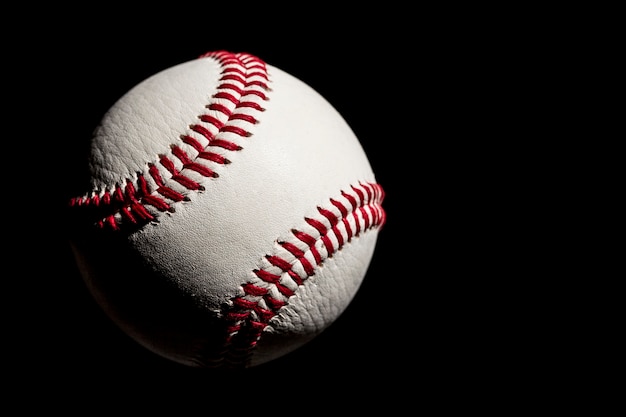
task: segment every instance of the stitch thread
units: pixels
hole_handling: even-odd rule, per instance
[[[382,206],[384,191],[378,183],[361,183],[351,187],[354,194],[342,191],[341,195],[345,202],[338,198],[331,198],[329,207],[318,207],[319,218],[305,218],[305,223],[312,227],[310,232],[292,229],[290,241],[276,242],[280,249],[284,249],[286,253],[281,256],[278,251],[262,258],[268,266],[252,271],[257,280],[247,282],[241,286],[243,295],[232,298],[230,305],[223,312],[223,316],[227,322],[225,343],[216,357],[203,363],[211,367],[245,368],[248,364],[253,351],[264,330],[269,326],[271,320],[296,292],[297,288],[305,283],[327,259],[329,259],[355,237],[368,230],[382,228],[387,218]],[[333,243],[333,236],[337,243]]]
[[[251,99],[255,97],[263,101],[269,99],[264,91],[270,91],[266,65],[260,59],[245,53],[234,54],[224,51],[203,53],[199,58],[210,57],[216,59],[221,65],[222,75],[216,92],[212,98],[218,100],[204,106],[215,114],[200,114],[197,119],[201,122],[189,126],[190,132],[179,136],[180,140],[191,147],[197,154],[191,155],[176,144],[171,144],[169,148],[171,154],[161,154],[156,162],[148,163],[148,173],[137,173],[136,185],[128,178],[124,184],[115,184],[112,190],[106,189],[99,192],[95,191],[89,195],[70,199],[69,206],[74,207],[94,207],[110,212],[95,222],[98,227],[111,229],[117,231],[125,224],[139,225],[151,221],[158,221],[159,212],[175,212],[174,203],[190,199],[187,195],[172,188],[169,184],[173,181],[189,191],[203,191],[206,187],[187,176],[186,172],[193,171],[207,178],[218,178],[219,174],[204,162],[210,162],[220,165],[231,163],[228,158],[211,150],[217,147],[228,152],[235,152],[243,149],[241,145],[222,137],[224,133],[232,134],[244,138],[251,137],[252,133],[240,126],[232,125],[232,121],[243,121],[252,125],[258,123],[254,113],[264,111],[264,106]],[[173,158],[181,164],[182,169],[177,169],[177,164]],[[150,184],[154,184],[155,188],[151,189]]]

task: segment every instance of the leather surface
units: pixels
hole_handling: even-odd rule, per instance
[[[175,212],[162,215],[157,223],[151,223],[128,235],[101,236],[85,232],[74,241],[74,248],[79,265],[94,296],[115,321],[140,343],[159,354],[185,364],[198,365],[219,319],[220,312],[232,297],[242,294],[242,284],[255,278],[253,271],[263,266],[264,257],[277,251],[277,242],[288,240],[292,229],[307,229],[305,218],[319,216],[317,206],[331,206],[329,200],[355,184],[376,181],[359,141],[344,120],[328,102],[304,83],[275,67],[268,66],[271,90],[256,124],[240,123],[253,134],[248,137],[233,135],[229,138],[243,147],[240,151],[222,151],[232,163],[211,166],[220,177],[209,179],[198,174],[193,178],[205,186],[200,193],[179,188],[189,199],[174,204]],[[94,133],[90,163],[94,194],[127,181],[133,181],[163,154],[171,156],[171,144],[192,150],[179,139],[206,109],[219,81],[219,66],[214,59],[204,58],[187,62],[158,73],[132,89],[113,106]],[[274,359],[302,345],[330,325],[346,308],[358,290],[374,251],[377,233],[375,229],[355,238],[322,264],[272,320],[260,340],[252,360],[255,365]]]

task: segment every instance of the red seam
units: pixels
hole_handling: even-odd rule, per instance
[[[299,288],[307,279],[315,274],[316,269],[343,247],[344,239],[337,225],[344,224],[347,240],[361,232],[382,227],[385,221],[384,211],[382,205],[384,194],[379,184],[371,183],[361,183],[350,187],[357,197],[342,190],[341,194],[349,205],[345,205],[338,199],[330,199],[330,207],[318,207],[320,218],[304,218],[305,222],[315,229],[320,235],[316,238],[310,234],[296,229],[292,229],[293,242],[277,242],[280,246],[295,257],[295,262],[284,258],[275,253],[265,257],[270,266],[278,268],[292,279]],[[271,320],[296,292],[282,282],[282,276],[265,269],[257,269],[252,272],[263,282],[274,287],[286,300],[281,300],[271,296],[271,291],[251,282],[242,285],[244,296],[233,297],[231,307],[222,315],[230,322],[226,324],[227,332],[226,345],[222,352],[224,356],[217,358],[213,363],[228,367],[245,367],[249,362],[253,349]],[[327,253],[324,258],[316,248],[318,240],[326,247]],[[302,266],[306,276],[300,276],[294,269],[296,265]],[[337,247],[332,244],[329,235],[332,231],[339,243]],[[316,265],[312,265],[306,257],[307,252],[315,259]],[[299,248],[297,242],[305,243],[308,249],[304,250]],[[361,228],[360,216],[364,218],[365,227]],[[330,227],[325,227],[323,218],[330,223]],[[352,220],[357,230],[352,230],[350,220]],[[331,206],[338,210],[339,216],[332,211]],[[371,217],[370,212],[379,214]]]
[[[140,221],[146,222],[156,220],[149,207],[155,208],[156,212],[173,211],[172,203],[184,200],[186,196],[167,185],[171,181],[177,182],[185,189],[192,191],[202,190],[203,186],[186,175],[184,171],[194,171],[204,177],[217,178],[218,174],[200,161],[209,161],[219,164],[226,164],[231,162],[223,155],[210,151],[208,147],[216,147],[228,152],[234,152],[243,149],[240,145],[225,138],[219,138],[206,127],[199,124],[192,124],[189,129],[207,139],[208,143],[205,147],[194,137],[184,134],[178,138],[197,152],[195,156],[189,155],[176,145],[171,145],[172,155],[182,163],[182,169],[178,170],[174,161],[164,154],[160,156],[158,163],[170,175],[165,179],[156,164],[149,164],[147,175],[152,178],[156,187],[151,190],[142,173],[139,173],[136,188],[129,179],[124,187],[117,186],[113,187],[113,200],[110,190],[103,190],[101,198],[96,192],[89,196],[70,198],[69,205],[73,207],[87,206],[100,207],[109,207],[114,211],[96,224],[102,227],[117,230],[125,223],[136,224]],[[267,69],[263,61],[253,56],[243,53],[234,54],[226,51],[216,51],[203,54],[198,58],[213,58],[221,65],[222,75],[213,98],[225,99],[233,103],[236,108],[245,108],[264,112],[263,106],[243,98],[247,95],[254,95],[266,101],[267,97],[258,87],[269,90],[267,83],[258,79],[268,80]],[[224,115],[227,121],[223,121],[214,115],[202,114],[198,116],[199,120],[216,128],[219,133],[227,133],[249,138],[253,133],[240,126],[236,126],[228,123],[235,120],[253,124],[257,123],[257,119],[251,114],[234,113],[224,104],[214,102],[206,105],[208,109]]]

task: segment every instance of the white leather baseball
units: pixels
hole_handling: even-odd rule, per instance
[[[346,309],[361,285],[373,255],[379,231],[385,221],[382,187],[378,184],[362,146],[344,119],[323,97],[299,80],[249,54],[215,51],[157,73],[134,87],[113,105],[94,132],[89,159],[90,189],[69,203],[74,228],[71,242],[78,266],[91,293],[106,312],[132,338],[159,355],[190,366],[217,368],[241,368],[260,365],[295,350],[327,328]]]

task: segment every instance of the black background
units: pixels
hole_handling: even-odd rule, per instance
[[[494,81],[502,61],[483,63],[483,30],[463,22],[462,13],[449,14],[424,10],[368,10],[353,14],[323,8],[293,12],[289,7],[265,14],[233,6],[217,10],[214,5],[181,9],[175,4],[156,16],[118,9],[47,20],[29,45],[21,45],[13,70],[26,73],[31,88],[19,102],[27,120],[19,122],[17,137],[23,146],[12,154],[18,162],[28,152],[31,176],[21,179],[30,191],[28,195],[15,191],[28,216],[29,232],[18,237],[18,268],[12,281],[21,283],[18,336],[9,341],[11,366],[19,370],[12,380],[18,392],[34,392],[49,405],[75,408],[79,397],[91,407],[134,405],[139,408],[171,404],[203,406],[208,414],[229,406],[272,412],[303,411],[315,407],[381,405],[390,414],[407,407],[412,411],[486,403],[496,395],[500,399],[515,395],[517,384],[512,384],[528,360],[528,351],[520,353],[516,346],[525,343],[508,332],[513,324],[500,313],[514,298],[495,275],[516,275],[518,265],[500,266],[507,254],[500,229],[487,227],[506,203],[485,192],[483,179],[491,180],[484,163],[493,145],[482,140],[498,130],[501,81]],[[286,357],[244,372],[229,373],[188,368],[155,356],[128,338],[98,308],[83,285],[65,238],[63,212],[68,198],[76,193],[76,172],[94,127],[108,108],[129,89],[152,74],[215,49],[251,53],[304,81],[324,96],[344,117],[363,145],[378,180],[387,192],[384,204],[389,220],[380,234],[374,258],[359,293],[344,314],[318,338]],[[453,22],[464,23],[461,30]],[[492,123],[484,123],[487,113]]]

